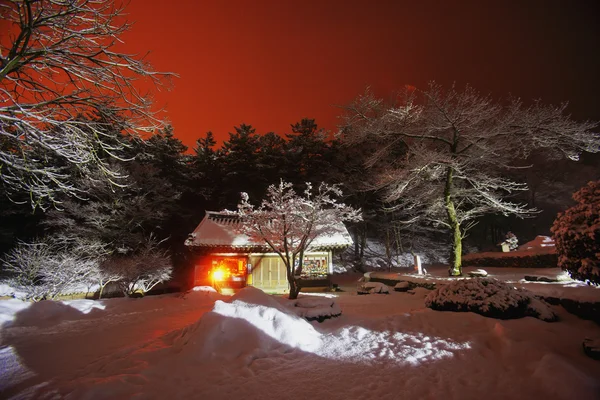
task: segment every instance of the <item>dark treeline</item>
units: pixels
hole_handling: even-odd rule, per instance
[[[251,125],[242,124],[234,129],[222,146],[218,148],[212,132],[208,132],[197,140],[191,152],[175,135],[171,128],[166,128],[144,139],[124,136],[117,129],[105,131],[105,135],[123,144],[117,154],[102,154],[103,149],[98,149],[99,156],[110,170],[118,172],[119,177],[109,179],[99,171],[82,173],[81,167],[65,164],[61,171],[70,175],[69,180],[80,194],[73,196],[64,194],[51,204],[33,204],[26,193],[12,193],[2,187],[1,205],[0,252],[4,253],[12,248],[17,240],[27,241],[46,236],[62,236],[92,239],[109,244],[109,251],[114,254],[134,254],[149,236],[155,238],[168,248],[177,266],[187,263],[187,252],[183,244],[187,236],[200,221],[206,210],[234,209],[240,199],[240,192],[247,192],[254,202],[260,202],[269,185],[285,180],[291,182],[301,190],[305,182],[343,183],[359,173],[361,161],[335,141],[328,139],[329,133],[318,127],[313,119],[304,119],[290,126],[290,132],[282,136],[271,132],[259,135]],[[346,184],[345,191],[351,197],[358,188]],[[63,162],[59,159],[47,159],[47,163],[58,166]],[[41,148],[34,150],[38,157],[48,157]]]
[[[314,119],[304,119],[290,126],[290,132],[282,135],[271,132],[260,134],[250,125],[242,124],[234,129],[222,146],[218,147],[212,133],[208,132],[197,140],[191,152],[176,136],[170,127],[144,139],[123,136],[118,131],[106,133],[118,141],[126,143],[117,157],[105,155],[105,162],[122,176],[109,182],[105,177],[82,174],[80,169],[65,164],[75,187],[81,190],[81,196],[65,196],[45,211],[36,208],[32,211],[26,194],[0,196],[1,205],[0,250],[3,254],[14,246],[17,239],[26,241],[45,236],[63,236],[93,239],[109,245],[109,251],[115,254],[135,253],[151,236],[170,252],[176,267],[189,264],[188,253],[183,243],[207,210],[234,209],[238,204],[241,192],[247,192],[252,202],[259,203],[269,186],[283,180],[293,183],[301,191],[305,182],[323,182],[342,185],[346,203],[362,209],[365,220],[349,227],[355,239],[354,258],[359,266],[364,253],[367,237],[379,240],[385,247],[387,255],[410,251],[435,251],[446,238],[438,233],[397,224],[395,214],[387,211],[376,190],[365,189],[370,178],[364,164],[368,149],[358,146],[345,146],[339,139],[332,139],[329,132],[319,128]],[[540,153],[529,157],[535,167],[517,171],[532,189],[519,200],[546,211],[534,218],[523,221],[494,215],[484,216],[467,241],[470,248],[484,249],[493,247],[509,229],[515,231],[522,241],[538,234],[548,234],[550,225],[557,211],[570,205],[570,196],[597,168],[597,157],[584,158],[583,164],[563,163],[560,175]],[[59,165],[61,160],[47,160]]]

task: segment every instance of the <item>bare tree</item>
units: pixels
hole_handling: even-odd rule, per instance
[[[302,262],[305,253],[317,237],[331,235],[339,233],[339,224],[345,221],[357,221],[361,220],[360,211],[338,202],[342,194],[338,186],[322,183],[314,193],[310,182],[302,196],[294,191],[291,183],[281,181],[279,185],[271,185],[268,189],[266,198],[262,202],[260,207],[256,208],[250,203],[248,195],[244,192],[236,213],[241,218],[243,232],[255,243],[266,243],[282,260],[286,268],[287,277],[290,287],[289,299],[296,299],[300,290],[296,280],[302,272]]]
[[[101,299],[104,293],[104,291],[107,285],[114,282],[118,282],[124,279],[124,275],[123,272],[117,269],[113,269],[103,268],[101,263],[98,267],[93,270],[89,277],[89,281],[90,285],[98,285],[99,289],[98,294],[98,298]]]
[[[113,256],[101,265],[101,272],[100,276],[107,280],[112,277],[119,285],[123,293],[127,296],[131,296],[138,291],[144,294],[152,289],[158,284],[170,280],[173,269],[171,259],[167,252],[159,248],[160,243],[151,235],[142,246],[135,253],[121,256]]]
[[[105,133],[113,130],[134,134],[141,131],[152,131],[163,126],[152,110],[150,98],[135,86],[136,79],[145,78],[155,85],[159,85],[172,74],[153,72],[147,61],[113,50],[120,37],[131,25],[123,20],[123,8],[114,4],[113,0],[11,0],[0,3],[0,17],[8,28],[7,48],[0,47],[0,178],[8,193],[29,193],[32,206],[56,203],[61,192],[76,196],[81,194],[60,165],[43,156],[44,152],[61,160],[63,165],[76,166],[83,172],[99,168],[107,178],[113,180],[119,176],[99,155],[118,157],[124,143]]]
[[[349,145],[374,140],[378,145],[366,164],[376,175],[371,187],[381,191],[385,202],[395,204],[395,208],[403,211],[408,224],[423,224],[448,230],[452,239],[450,275],[461,275],[462,239],[480,216],[490,213],[525,216],[534,211],[510,199],[516,193],[527,189],[526,185],[506,177],[506,170],[517,166],[515,161],[526,157],[534,149],[543,148],[576,159],[582,151],[598,152],[600,148],[600,135],[591,131],[597,124],[590,122],[577,123],[564,114],[566,104],[558,107],[544,106],[539,101],[526,108],[518,99],[512,99],[505,105],[481,95],[468,85],[462,92],[453,87],[446,91],[433,82],[425,91],[409,90],[397,97],[396,104],[386,104],[368,91],[348,107],[342,137]]]

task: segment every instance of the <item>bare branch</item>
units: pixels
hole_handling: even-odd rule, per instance
[[[32,156],[38,147],[82,171],[98,168],[112,181],[119,176],[109,169],[99,156],[98,147],[113,157],[118,155],[124,144],[111,142],[105,135],[106,127],[116,128],[124,134],[136,135],[140,132],[150,132],[164,127],[147,96],[139,91],[139,78],[145,80],[144,86],[162,87],[173,74],[155,72],[144,59],[112,50],[122,34],[131,26],[122,20],[123,8],[115,5],[112,0],[84,0],[62,1],[8,0],[0,8],[0,17],[7,23],[9,42],[7,54],[0,54],[0,179],[9,193],[25,192],[30,194],[32,206],[59,202],[59,194],[81,195],[68,181],[68,177],[58,168]],[[103,121],[103,125],[83,122],[90,119]]]

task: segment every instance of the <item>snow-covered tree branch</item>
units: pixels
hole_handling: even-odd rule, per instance
[[[2,270],[7,275],[5,279],[9,285],[24,293],[27,298],[36,301],[44,299],[53,299],[62,294],[79,286],[85,287],[100,283],[98,278],[101,274],[99,267],[101,262],[108,254],[106,246],[99,241],[65,237],[53,238],[47,237],[30,243],[19,242],[11,251],[7,253],[2,261]]]
[[[80,191],[70,182],[64,166],[77,167],[84,173],[91,169],[100,169],[109,180],[119,176],[99,155],[107,155],[118,158],[124,144],[105,132],[112,131],[132,133],[153,131],[163,125],[152,110],[150,98],[136,87],[136,80],[144,78],[154,85],[161,85],[171,74],[154,72],[146,61],[114,50],[119,38],[131,25],[123,21],[123,8],[114,4],[113,0],[78,0],[70,1],[48,0],[10,0],[0,4],[0,17],[8,28],[6,46],[0,50],[0,179],[8,194],[28,192],[32,206],[57,203],[59,194],[81,195]]]

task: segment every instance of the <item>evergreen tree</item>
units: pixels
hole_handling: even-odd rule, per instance
[[[323,129],[319,129],[314,119],[303,118],[301,121],[291,125],[292,133],[286,135],[288,140],[287,147],[288,159],[290,167],[288,174],[288,178],[291,182],[301,185],[308,181],[319,182],[327,181],[329,177],[332,165],[332,155],[331,146],[328,142],[328,132]]]
[[[287,174],[289,170],[289,163],[285,140],[280,136],[273,132],[269,132],[259,138],[259,147],[258,162],[257,167],[259,171],[258,175],[260,180],[257,184],[261,193],[265,193],[269,185],[275,184]]]
[[[254,197],[261,197],[263,190],[257,183],[261,181],[259,168],[260,138],[253,127],[242,123],[239,127],[235,127],[235,133],[229,133],[229,140],[223,143],[221,154],[223,165],[223,188],[220,203],[225,208],[233,208],[238,204],[240,193],[244,192],[248,193]]]
[[[174,136],[174,132],[172,126],[167,126],[166,128],[155,133],[146,140],[137,140],[133,142],[135,145],[131,147],[132,156],[140,163],[144,165],[152,165],[158,169],[160,176],[168,180],[173,186],[182,188],[187,186],[189,178],[188,165],[190,157],[186,155],[187,148],[179,139]]]
[[[202,212],[206,209],[219,209],[218,199],[223,186],[222,183],[222,163],[221,152],[215,149],[216,143],[213,133],[209,131],[204,137],[197,140],[193,155],[190,162],[191,184],[190,191],[192,195],[192,201],[196,209]]]

